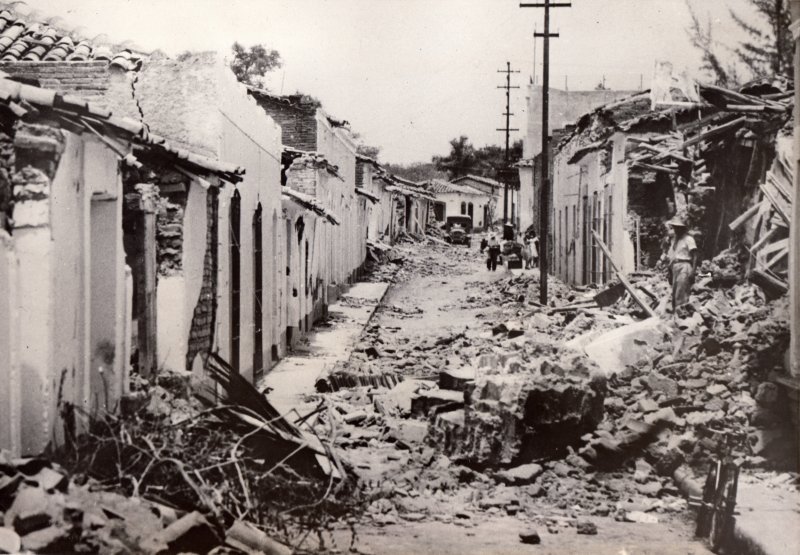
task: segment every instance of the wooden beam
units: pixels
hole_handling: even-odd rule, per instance
[[[145,377],[155,376],[158,368],[157,357],[157,302],[156,281],[158,268],[157,261],[156,232],[157,220],[157,205],[156,200],[158,195],[156,185],[136,186],[142,196],[140,203],[141,224],[140,245],[142,255],[141,274],[138,278],[140,287],[139,296],[140,302],[137,315],[138,325],[138,364],[140,374]]]
[[[747,120],[746,116],[743,116],[728,122],[701,133],[696,136],[683,142],[679,149],[682,150],[687,147],[701,142],[712,137],[728,131],[742,124]]]
[[[672,174],[677,174],[679,173],[677,169],[668,168],[651,164],[648,164],[643,162],[635,161],[633,165],[652,171],[660,172],[664,172]]]
[[[754,255],[767,243],[771,240],[778,231],[778,227],[773,226],[769,231],[758,239],[756,243],[751,246],[749,250]]]
[[[602,240],[596,230],[592,229],[592,235],[614,271],[617,277],[640,307],[642,307],[651,318],[657,316],[650,306],[641,299],[632,285],[619,269],[614,260],[611,253],[608,248]]]
[[[790,217],[785,208],[779,201],[778,196],[770,188],[765,186],[765,184],[760,185],[760,189],[767,198],[784,221],[788,225],[790,221]]]
[[[770,255],[777,251],[788,247],[789,243],[788,237],[783,239],[779,240],[772,243],[763,248],[763,253],[766,257]]]
[[[766,268],[770,269],[784,258],[787,257],[789,252],[788,247],[785,247],[782,249],[770,259],[765,263]]]
[[[765,200],[760,203],[756,203],[730,223],[728,227],[729,227],[730,231],[734,231],[757,214],[759,210],[765,203]]]

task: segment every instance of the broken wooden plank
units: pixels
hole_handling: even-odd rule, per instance
[[[782,249],[770,259],[765,263],[766,268],[770,270],[774,266],[784,258],[788,256],[788,247],[785,247]]]
[[[676,175],[679,173],[677,169],[669,168],[652,164],[650,164],[638,161],[634,161],[633,165],[652,171],[660,172],[664,172]]]
[[[760,287],[770,296],[776,297],[785,294],[788,290],[788,284],[786,281],[782,280],[766,269],[756,268],[751,273],[751,281]]]
[[[642,307],[649,316],[654,317],[656,316],[651,307],[642,300],[636,292],[633,286],[619,269],[608,248],[602,240],[596,230],[592,229],[592,235],[614,271],[618,278],[629,292],[634,300]]]
[[[778,227],[772,227],[768,232],[760,237],[757,242],[750,247],[751,254],[755,255],[764,245],[770,241],[778,231]]]
[[[742,116],[729,122],[700,133],[694,137],[683,142],[679,148],[681,150],[687,147],[701,142],[712,137],[723,133],[733,129],[746,121],[746,116]]]
[[[768,256],[784,248],[788,248],[789,240],[788,238],[785,238],[771,243],[763,248],[763,255]]]
[[[788,225],[790,221],[788,213],[788,208],[780,200],[776,191],[769,187],[768,187],[766,183],[759,186],[761,191],[767,198],[784,221]]]
[[[767,171],[767,180],[776,188],[781,195],[790,205],[793,201],[793,193],[791,189],[791,182],[788,187],[783,183],[781,181],[775,173],[771,171]]]
[[[730,223],[728,227],[729,227],[730,231],[734,231],[749,220],[758,213],[759,209],[767,203],[763,201],[760,203],[756,203]]]

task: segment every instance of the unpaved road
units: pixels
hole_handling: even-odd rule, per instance
[[[393,445],[373,441],[354,450],[366,463],[361,465],[365,474],[374,477],[384,474],[382,489],[394,487],[403,492],[389,512],[390,503],[356,527],[358,535],[355,550],[363,554],[710,554],[704,544],[694,539],[692,515],[685,510],[658,511],[656,523],[623,522],[614,517],[614,507],[627,506],[627,511],[647,502],[637,495],[634,484],[622,489],[619,499],[603,499],[603,483],[606,479],[625,483],[624,475],[566,475],[554,489],[571,488],[581,479],[595,484],[579,484],[586,489],[580,504],[572,505],[551,492],[535,492],[538,486],[500,487],[484,477],[474,482],[440,488],[440,480],[414,468],[415,453],[400,450],[400,456],[392,454]],[[408,377],[432,376],[452,353],[445,345],[439,350],[429,348],[436,339],[463,333],[476,342],[491,337],[491,327],[502,318],[514,317],[514,307],[487,302],[492,292],[509,279],[508,271],[488,272],[475,246],[468,252],[464,247],[419,246],[416,250],[407,249],[402,282],[395,284],[384,300],[371,325],[374,334],[362,338],[361,351],[381,337],[382,357],[372,363],[398,369]],[[517,514],[509,514],[506,505],[487,507],[483,500],[508,494],[520,502]],[[403,366],[403,353],[422,343],[429,347],[423,357],[414,358],[415,364]],[[595,523],[597,535],[582,535],[577,533],[576,521]],[[536,530],[542,542],[536,546],[520,542],[520,534]],[[335,535],[338,549],[347,549],[351,535],[343,530]],[[456,465],[451,470],[440,460],[430,466],[444,465],[442,474],[457,474]],[[610,510],[592,510],[605,504]],[[420,473],[414,487],[414,473]],[[389,470],[392,464],[404,466]]]

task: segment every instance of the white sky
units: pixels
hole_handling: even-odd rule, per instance
[[[244,44],[263,43],[281,53],[285,65],[270,78],[270,89],[290,94],[298,90],[320,98],[326,110],[335,117],[348,120],[368,143],[382,147],[381,162],[428,161],[433,154],[447,154],[449,139],[465,133],[475,145],[503,144],[503,133],[494,130],[504,125],[505,92],[495,87],[504,83],[504,76],[496,72],[508,61],[523,73],[512,76],[513,84],[524,86],[512,94],[512,126],[525,129],[524,90],[533,70],[533,26],[542,27],[542,9],[519,9],[519,0],[27,0],[27,9],[37,10],[37,19],[59,18],[53,23],[68,29],[77,28],[90,39],[104,33],[112,43],[130,42],[147,51],[157,49],[173,55],[186,50],[227,50],[236,39]],[[573,7],[553,10],[553,29],[562,35],[551,42],[551,86],[562,88],[567,75],[569,89],[593,88],[605,74],[607,87],[618,89],[638,89],[641,75],[647,88],[655,59],[669,59],[676,65],[695,69],[700,60],[689,44],[685,29],[690,22],[685,0],[572,0]],[[726,6],[742,9],[748,0],[692,0],[701,15],[714,18],[720,36],[732,34]],[[541,74],[541,42],[537,72]]]

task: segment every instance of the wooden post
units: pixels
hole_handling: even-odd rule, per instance
[[[656,315],[649,305],[644,302],[638,295],[632,285],[618,268],[612,257],[611,253],[596,231],[592,228],[592,234],[595,240],[612,267],[617,277],[627,290],[635,301],[641,306],[650,317],[655,317]]]
[[[794,110],[794,178],[795,200],[792,205],[790,232],[789,267],[790,299],[790,373],[795,376],[800,376],[800,285],[798,281],[800,277],[800,196],[798,192],[800,180],[800,135],[797,130],[800,125],[800,68],[800,33],[797,28],[800,24],[800,0],[791,0],[792,30],[795,45],[794,62],[795,103]]]
[[[155,185],[147,184],[136,185],[136,189],[141,195],[140,205],[141,213],[141,250],[143,259],[142,270],[139,280],[140,287],[138,313],[138,362],[140,374],[146,378],[155,375],[157,371],[157,303],[156,280],[158,270],[156,252],[156,226],[158,190]]]

